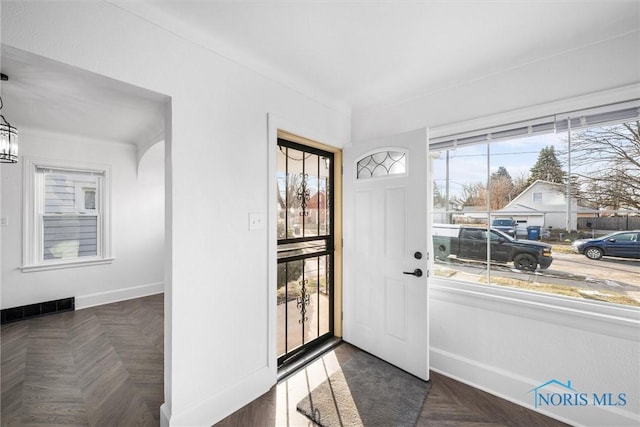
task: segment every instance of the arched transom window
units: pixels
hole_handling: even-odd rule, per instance
[[[399,175],[405,175],[407,172],[407,152],[399,149],[391,149],[389,150],[376,152],[365,156],[357,161],[356,176],[358,180]]]

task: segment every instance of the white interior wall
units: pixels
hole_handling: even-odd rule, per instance
[[[274,112],[332,137],[337,146],[349,139],[349,115],[333,110],[256,75],[200,47],[194,46],[107,3],[10,3],[2,5],[2,41],[6,44],[173,96],[172,145],[167,147],[173,172],[169,178],[170,224],[167,285],[170,289],[167,310],[173,314],[167,327],[165,359],[169,361],[164,383],[169,384],[164,412],[174,425],[213,423],[265,390],[272,380],[267,373],[266,313],[267,237],[262,231],[247,232],[247,212],[266,212],[269,206],[266,196],[266,112]],[[402,103],[353,112],[353,140],[359,140],[397,133],[427,125],[462,130],[458,124],[466,119],[470,128],[528,118],[534,112],[544,115],[555,105],[568,110],[625,99],[629,93],[638,94],[638,39],[634,34],[452,88],[448,88]],[[600,344],[622,349],[622,369],[633,374],[632,364],[637,362],[636,340],[614,336],[605,342],[603,331],[577,334],[593,345],[585,355],[585,345],[548,351],[535,373],[528,374],[537,363],[535,345],[518,345],[528,339],[525,333],[502,335],[500,329],[511,322],[522,332],[534,327],[536,338],[548,333],[551,346],[573,331],[557,332],[555,326],[508,310],[506,317],[491,315],[493,308],[475,308],[474,303],[442,288],[432,301],[432,328],[432,347],[479,367],[483,364],[500,371],[503,359],[485,356],[505,352],[510,361],[508,373],[538,381],[547,378],[540,366],[558,365],[553,375],[561,376],[563,372],[588,372],[610,354]],[[497,387],[479,374],[443,364],[432,352],[433,367],[495,392]],[[469,323],[480,319],[487,332],[477,346],[466,344]],[[638,390],[630,375],[611,385]],[[587,378],[590,385],[599,380],[607,384],[610,369]],[[529,390],[514,389],[504,396],[516,400]],[[496,119],[475,121],[471,119],[501,113]],[[580,98],[587,93],[611,90],[596,97]],[[461,337],[454,346],[448,337]]]
[[[136,147],[116,142],[91,141],[74,136],[48,133],[20,128],[20,144],[21,156],[36,157],[40,159],[108,164],[112,167],[112,210],[111,214],[114,261],[110,264],[41,271],[22,272],[23,206],[23,163],[2,166],[2,195],[3,205],[2,216],[8,218],[9,224],[3,228],[2,248],[2,309],[74,296],[76,300],[76,309],[156,293],[163,291],[164,211],[164,173],[162,144],[149,150],[138,169]]]
[[[430,351],[431,369],[506,399],[574,425],[583,426],[637,426],[640,421],[640,340],[639,334],[640,313],[636,308],[584,301],[541,294],[525,294],[520,291],[459,283],[436,279],[432,281],[430,292]],[[553,379],[565,383],[570,380],[576,392],[587,394],[587,404],[583,406],[571,405],[544,405],[534,409],[534,394],[531,390]],[[612,393],[611,405],[593,405],[593,393],[600,395]],[[562,388],[552,387],[542,390],[551,393],[566,393]],[[625,406],[617,406],[619,393],[625,394]]]
[[[533,408],[531,389],[551,379],[565,382],[570,379],[579,392],[596,393],[626,393],[629,402],[623,407],[578,407],[562,406],[537,409],[575,425],[596,426],[634,426],[640,424],[640,313],[636,308],[615,310],[602,303],[596,307],[578,300],[552,301],[525,293],[512,294],[508,290],[497,289],[493,292],[463,284],[432,280],[430,294],[430,357],[432,369],[525,406]],[[353,111],[352,136],[354,141],[374,139],[425,126],[430,127],[431,138],[510,123],[558,113],[640,98],[640,38],[634,33],[493,75],[488,76],[454,87],[449,87],[399,103]]]
[[[171,242],[165,261],[171,263],[165,279],[167,312],[165,343],[165,405],[162,411],[163,423],[174,425],[210,425],[264,392],[275,382],[269,362],[268,345],[267,230],[248,231],[248,212],[267,213],[271,206],[267,198],[267,113],[273,113],[328,137],[325,142],[339,146],[349,139],[350,119],[349,113],[334,110],[248,70],[204,48],[188,42],[107,2],[10,2],[2,4],[2,43],[171,96],[171,130],[166,132],[171,174],[168,178],[166,199],[170,202],[166,240]]]
[[[607,40],[575,50],[486,76],[480,76],[475,80],[451,87],[444,87],[431,93],[419,94],[407,101],[354,110],[352,124],[352,137],[353,141],[373,139],[386,135],[400,133],[426,126],[430,127],[430,137],[434,138],[455,133],[485,128],[543,116],[626,100],[630,97],[640,97],[640,39],[637,33],[630,33],[624,36]]]

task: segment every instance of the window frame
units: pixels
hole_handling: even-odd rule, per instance
[[[101,206],[100,202],[99,197],[97,197],[98,192],[97,185],[93,185],[90,183],[76,183],[75,188],[75,192],[77,200],[80,200],[81,207],[79,208],[79,212],[85,214],[99,214]],[[88,192],[94,192],[94,208],[86,208],[86,196]]]
[[[637,337],[637,327],[640,323],[640,310],[636,307],[602,301],[595,301],[531,290],[526,290],[508,287],[480,285],[472,282],[434,275],[431,279],[432,298],[439,300],[461,302],[476,307],[484,306],[489,309],[494,309],[502,303],[508,303],[502,307],[509,313],[544,321],[549,321],[549,315],[556,320],[552,323],[576,327],[572,317],[568,322],[567,313],[577,314],[581,319],[579,324],[584,326],[583,320],[587,320],[589,324],[587,329],[597,332],[611,334],[628,339]],[[635,94],[631,100],[602,103],[600,107],[589,107],[573,110],[569,113],[552,113],[563,109],[554,104],[549,105],[552,111],[544,112],[548,115],[535,119],[527,119],[527,116],[536,117],[538,109],[523,109],[512,115],[503,114],[479,118],[430,129],[430,138],[427,144],[427,154],[429,159],[427,180],[432,183],[433,163],[434,155],[452,148],[495,142],[492,136],[500,134],[510,135],[506,139],[549,133],[551,122],[557,123],[572,120],[571,131],[596,126],[603,126],[640,117],[640,99]],[[590,123],[587,121],[575,123],[578,118],[590,114],[599,114],[603,116],[607,113],[617,111],[623,112],[626,116]],[[430,253],[435,254],[433,246],[433,221],[428,219],[427,235]],[[429,271],[434,271],[435,256],[429,256]],[[526,129],[526,131],[512,135],[510,129]],[[433,190],[428,186],[428,199],[433,200]],[[621,332],[611,330],[611,325],[624,328]],[[554,132],[568,130],[563,128],[554,127]],[[603,320],[612,324],[603,325]]]
[[[24,196],[23,233],[23,264],[21,268],[22,272],[28,272],[107,264],[113,261],[111,229],[111,165],[105,164],[24,157],[23,180]],[[90,188],[96,191],[96,209],[82,209],[78,212],[98,217],[97,226],[97,256],[61,259],[45,260],[42,254],[43,248],[43,226],[40,208],[44,202],[44,188],[43,181],[38,175],[40,169],[52,169],[70,172],[93,173],[101,175],[101,185]],[[75,192],[82,195],[81,200],[82,208],[84,208],[84,191],[92,186],[82,185],[76,187]]]

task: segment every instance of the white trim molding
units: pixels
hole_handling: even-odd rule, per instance
[[[568,297],[494,286],[480,285],[434,277],[430,285],[432,299],[446,301],[494,311],[558,325],[576,328],[629,340],[640,340],[640,308],[597,301],[591,301]]]
[[[25,272],[33,272],[47,270],[105,264],[113,261],[111,231],[111,166],[106,164],[53,159],[47,159],[25,156],[23,172],[23,214],[24,218],[23,235],[23,254],[21,270]],[[100,201],[101,211],[98,234],[98,255],[90,257],[59,260],[42,260],[42,243],[39,239],[42,235],[38,207],[44,198],[36,176],[38,169],[56,169],[97,173],[102,174]]]
[[[107,291],[84,295],[76,296],[75,301],[75,309],[83,309],[96,306],[148,296],[163,293],[165,288],[162,282],[143,285]]]
[[[537,387],[540,382],[526,377],[436,348],[431,347],[430,352],[431,370],[453,379],[511,402],[573,426],[601,426],[634,427],[640,424],[640,418],[637,414],[617,408],[607,408],[588,406],[572,408],[568,411],[563,406],[563,411],[568,414],[561,414],[535,407],[530,403],[531,395],[525,392]]]

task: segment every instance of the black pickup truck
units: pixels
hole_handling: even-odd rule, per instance
[[[433,224],[433,238],[434,250],[436,259],[445,260],[449,258],[481,260],[487,260],[487,236],[490,240],[491,261],[504,264],[512,262],[515,268],[521,270],[533,271],[537,268],[546,269],[551,265],[553,259],[551,255],[551,245],[535,241],[525,240],[517,240],[496,229],[468,226]]]

